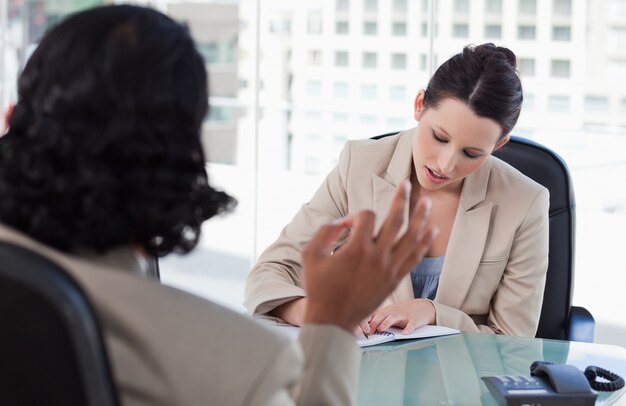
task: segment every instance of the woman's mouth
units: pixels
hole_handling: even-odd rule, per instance
[[[436,184],[440,184],[448,180],[449,178],[432,170],[426,166],[425,167],[425,173],[428,179],[432,182]]]

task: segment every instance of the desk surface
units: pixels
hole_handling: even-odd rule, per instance
[[[501,336],[473,333],[462,333],[457,335],[438,338],[389,343],[363,349],[363,355],[357,400],[357,405],[498,405],[479,377],[491,375],[529,375],[530,364],[537,359],[574,365],[583,370],[590,365],[595,365],[612,371],[626,378],[626,349],[616,346],[543,339]],[[595,405],[626,404],[625,388],[616,392],[600,392]]]

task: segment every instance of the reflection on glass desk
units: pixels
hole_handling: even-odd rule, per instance
[[[383,405],[387,406],[404,405],[498,405],[480,378],[489,375],[520,375],[529,376],[529,368],[532,361],[541,360],[574,365],[583,371],[588,365],[596,365],[626,377],[626,349],[617,346],[532,338],[512,337],[473,333],[462,333],[457,335],[404,342],[396,342],[363,348],[363,356],[356,405]],[[626,388],[616,392],[600,392],[595,405],[626,404],[626,396],[622,396]]]

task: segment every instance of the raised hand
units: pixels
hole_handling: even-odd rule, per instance
[[[375,310],[427,251],[436,230],[428,224],[431,200],[423,198],[418,200],[415,210],[410,211],[411,215],[405,232],[399,235],[410,194],[410,182],[403,182],[398,188],[387,217],[377,236],[373,236],[376,215],[370,211],[363,211],[340,221],[321,227],[303,252],[304,283],[307,296],[305,323],[335,324],[350,332]],[[342,231],[350,227],[350,237],[340,250],[332,252],[333,244]]]

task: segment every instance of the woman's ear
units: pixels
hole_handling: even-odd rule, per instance
[[[4,128],[0,128],[0,133],[1,135],[4,131],[8,130],[8,128],[10,120],[13,110],[13,106],[14,105],[10,104],[9,105],[6,112],[5,111],[4,124]]]
[[[494,152],[495,151],[501,148],[506,145],[509,141],[510,140],[510,136],[509,135],[505,135],[500,141],[498,141],[494,148]]]
[[[417,122],[421,117],[424,110],[424,100],[425,92],[422,88],[417,94],[414,103],[414,117]]]

